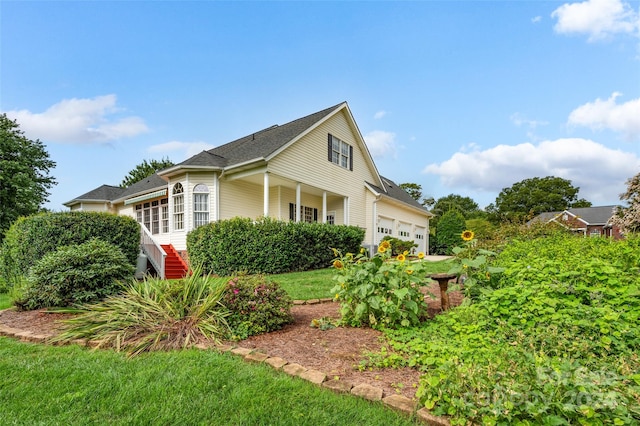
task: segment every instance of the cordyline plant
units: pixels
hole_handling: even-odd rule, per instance
[[[408,261],[406,252],[392,258],[389,241],[382,241],[374,258],[369,259],[364,249],[357,255],[349,253],[343,256],[335,249],[334,254],[338,257],[332,262],[337,273],[334,278],[338,282],[331,291],[337,301],[341,302],[342,323],[352,326],[369,326],[377,328],[396,328],[417,325],[426,314],[427,306],[424,300],[425,295],[420,291],[420,287],[427,285],[429,281],[423,261],[424,253],[420,252],[417,261]]]
[[[139,282],[134,280],[124,287],[120,294],[108,297],[102,302],[73,309],[61,309],[54,312],[75,313],[80,315],[64,321],[63,331],[51,340],[55,342],[66,342],[78,339],[85,339],[99,347],[113,348],[117,351],[125,350],[130,357],[146,351],[166,350],[190,347],[200,342],[211,341],[217,342],[228,334],[229,330],[225,318],[228,314],[227,308],[221,303],[227,280],[223,278],[215,278],[201,275],[199,270],[194,270],[190,275],[180,280],[171,281],[148,277]]]

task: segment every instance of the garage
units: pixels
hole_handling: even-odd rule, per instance
[[[377,239],[378,243],[386,236],[393,236],[393,232],[394,220],[389,218],[382,217],[378,217],[377,233],[378,237]]]
[[[418,226],[416,226],[413,237],[414,242],[418,245],[416,249],[417,252],[422,252],[427,253],[426,238],[427,228]]]

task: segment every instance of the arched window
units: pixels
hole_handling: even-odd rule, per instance
[[[172,192],[173,202],[173,223],[174,230],[184,230],[184,190],[181,182],[174,185]]]
[[[204,184],[197,184],[193,190],[193,200],[194,206],[193,210],[194,214],[194,228],[205,224],[209,222],[209,191],[208,187]]]

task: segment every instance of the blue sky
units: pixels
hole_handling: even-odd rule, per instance
[[[41,140],[58,166],[51,172],[59,183],[52,189],[48,209],[63,210],[62,204],[103,184],[117,185],[141,160],[167,157],[177,163],[202,150],[211,148],[275,124],[281,124],[347,100],[381,174],[395,181],[420,183],[424,195],[438,198],[453,193],[471,197],[482,207],[492,203],[502,189],[530,177],[560,176],[571,181],[593,205],[617,204],[626,180],[640,171],[640,2],[635,0],[535,1],[300,2],[120,1],[1,1],[0,8],[0,111],[17,120],[28,137]]]

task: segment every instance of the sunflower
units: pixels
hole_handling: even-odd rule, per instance
[[[406,272],[408,275],[411,275],[414,271],[410,269],[407,269]]]
[[[423,252],[419,252],[418,254],[418,258],[421,259],[423,259],[425,257],[425,253]]]
[[[465,241],[470,241],[474,239],[474,232],[470,230],[465,230],[461,235],[462,239]]]
[[[397,256],[397,260],[401,262],[404,262],[406,260],[406,256],[404,254],[400,254]]]
[[[333,267],[337,269],[343,269],[344,266],[341,260],[335,260],[333,263]]]
[[[390,248],[391,245],[390,245],[389,241],[386,240],[381,242],[380,246],[385,248],[385,250]]]

